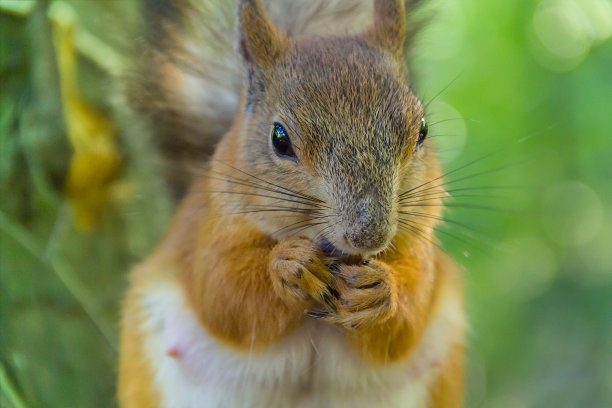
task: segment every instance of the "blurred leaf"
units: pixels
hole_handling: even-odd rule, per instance
[[[0,11],[4,11],[12,13],[19,15],[24,16],[30,13],[35,6],[36,0],[0,0]]]
[[[77,225],[85,229],[91,229],[98,223],[101,213],[108,202],[108,190],[120,164],[120,159],[115,140],[117,133],[112,122],[88,104],[82,97],[78,87],[77,70],[77,62],[74,39],[74,32],[76,24],[76,15],[68,4],[56,1],[49,13],[52,19],[54,43],[57,55],[63,107],[69,139],[74,150],[66,184],[66,194],[73,207]]]
[[[7,408],[27,408],[27,406],[10,380],[5,370],[4,366],[0,362],[0,399],[1,405]]]

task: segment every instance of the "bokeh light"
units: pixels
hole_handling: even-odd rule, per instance
[[[533,28],[537,40],[539,44],[534,47],[533,55],[543,66],[556,71],[566,71],[573,68],[583,61],[592,46],[609,38],[612,34],[612,4],[607,0],[541,0],[535,10],[533,17]]]

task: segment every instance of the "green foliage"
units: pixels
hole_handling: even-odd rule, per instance
[[[612,407],[612,193],[610,155],[612,148],[612,6],[608,0],[529,0],[507,1],[447,0],[434,3],[432,24],[420,35],[414,58],[415,87],[428,106],[429,134],[438,146],[447,171],[461,168],[447,177],[456,198],[449,200],[448,221],[438,235],[444,246],[464,265],[470,327],[467,406],[472,407]],[[15,11],[0,1],[0,286],[0,406],[101,407],[114,406],[118,311],[129,267],[147,254],[164,229],[171,212],[170,200],[161,180],[159,159],[147,140],[147,128],[115,112],[111,117],[119,129],[123,168],[111,187],[111,199],[95,231],[87,233],[75,227],[62,191],[71,151],[66,135],[46,1],[38,1],[34,8]],[[102,112],[112,112],[111,50],[121,55],[138,32],[135,2],[117,1],[69,1],[86,33],[80,40],[79,80],[85,99]]]
[[[612,405],[611,371],[612,359],[612,247],[612,193],[610,155],[612,148],[611,108],[612,104],[612,4],[605,1],[544,1],[487,2],[467,0],[445,2],[421,40],[415,64],[423,92],[426,96],[450,84],[437,100],[457,110],[449,117],[447,108],[431,122],[456,117],[463,119],[442,124],[438,132],[455,136],[438,138],[443,149],[460,149],[445,166],[448,171],[492,152],[493,154],[460,173],[467,175],[484,171],[485,175],[470,178],[456,185],[472,188],[482,186],[516,186],[520,188],[471,191],[489,197],[457,198],[458,203],[476,203],[505,210],[495,212],[451,207],[447,217],[469,224],[483,232],[472,234],[450,224],[448,229],[467,243],[439,233],[446,246],[464,265],[471,332],[468,338],[470,359],[468,407],[603,407]],[[582,44],[581,53],[570,53],[571,40]],[[433,101],[430,114],[434,117],[437,103]]]

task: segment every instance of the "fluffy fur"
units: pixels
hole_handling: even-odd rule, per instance
[[[314,406],[458,407],[462,397],[462,314],[460,282],[452,264],[433,244],[433,231],[441,215],[442,176],[431,145],[418,145],[424,107],[410,89],[404,55],[411,36],[405,30],[404,2],[397,0],[376,0],[369,18],[375,22],[366,29],[343,35],[295,36],[277,28],[259,0],[240,0],[237,9],[237,62],[241,86],[232,125],[219,143],[205,171],[200,170],[159,247],[134,272],[124,310],[119,395],[123,407]],[[281,123],[289,133],[296,157],[286,157],[276,153],[269,135],[274,123]],[[167,88],[185,96],[185,71],[164,60],[159,64],[173,74],[162,78]],[[331,1],[326,7],[339,11],[342,3],[354,11],[368,8],[355,2]],[[194,4],[177,2],[169,13],[176,17]],[[197,129],[207,129],[209,116],[194,113]],[[321,9],[314,8],[309,16],[316,22]],[[303,16],[303,27],[318,27]],[[205,91],[208,74],[198,77]],[[174,33],[166,27],[162,39]]]

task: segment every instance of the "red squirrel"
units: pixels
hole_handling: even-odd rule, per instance
[[[372,20],[351,34],[304,35],[296,25],[283,30],[274,25],[262,0],[237,0],[236,47],[225,51],[235,53],[241,84],[231,125],[224,133],[207,164],[202,164],[160,243],[147,259],[133,269],[123,309],[119,379],[119,401],[123,408],[166,407],[458,407],[462,405],[464,319],[460,276],[453,262],[435,246],[434,230],[441,217],[443,186],[440,166],[427,135],[424,105],[411,90],[405,56],[413,35],[406,22],[406,3],[401,0],[379,0],[315,2],[267,1],[268,7],[294,4],[293,12],[300,14],[299,8],[312,7],[309,18],[318,19],[315,5],[353,4],[346,12],[359,21]],[[158,63],[160,90],[189,90],[189,74],[176,59],[152,59]],[[156,101],[143,101],[140,107],[154,106]]]

